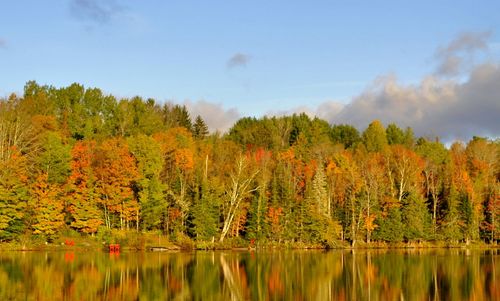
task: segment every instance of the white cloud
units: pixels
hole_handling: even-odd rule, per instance
[[[197,115],[200,115],[206,123],[209,128],[210,132],[218,131],[225,132],[240,118],[240,114],[235,108],[231,108],[227,110],[223,108],[222,104],[217,104],[209,102],[202,100],[194,102],[187,100],[184,103],[194,121]]]
[[[406,85],[400,84],[395,76],[389,76],[375,80],[373,87],[365,91],[343,107],[335,102],[324,102],[315,111],[315,115],[335,124],[344,123],[355,125],[358,129],[363,130],[373,119],[378,119],[386,124],[394,122],[403,127],[409,126],[413,128],[417,135],[428,136],[438,136],[447,141],[454,139],[468,140],[474,135],[480,135],[494,137],[500,136],[500,65],[490,63],[477,66],[472,70],[468,79],[462,83],[431,76],[424,79],[417,85]]]
[[[322,118],[333,124],[345,123],[354,125],[360,130],[364,130],[371,121],[378,119],[386,124],[395,123],[402,127],[411,126],[418,136],[439,137],[445,141],[450,141],[455,139],[468,140],[474,135],[494,137],[500,137],[500,64],[492,62],[488,62],[477,65],[472,65],[472,59],[467,57],[480,50],[487,50],[487,40],[490,32],[474,34],[463,34],[451,42],[448,46],[440,48],[438,52],[440,59],[438,69],[442,71],[426,77],[415,84],[401,84],[395,75],[389,75],[376,78],[370,86],[357,96],[353,97],[350,103],[344,105],[333,101],[325,101],[316,108],[300,107],[286,111],[274,113],[279,115],[302,112]],[[461,73],[463,80],[459,81],[448,77],[457,73]]]

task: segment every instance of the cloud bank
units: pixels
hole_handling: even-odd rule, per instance
[[[239,112],[234,108],[226,110],[223,108],[222,104],[216,104],[202,100],[194,102],[188,100],[183,102],[188,110],[193,120],[199,115],[203,118],[211,132],[219,131],[222,132],[229,130],[232,125],[241,117]]]
[[[428,76],[415,85],[405,85],[400,83],[395,75],[382,76],[374,80],[371,86],[355,97],[347,104],[343,104],[333,101],[325,101],[316,108],[299,107],[285,112],[271,113],[277,115],[302,112],[322,118],[333,124],[345,123],[354,125],[362,132],[373,119],[380,119],[384,124],[395,123],[402,127],[411,126],[417,136],[435,137],[439,136],[443,141],[462,140],[468,140],[474,135],[494,137],[500,137],[500,65],[495,62],[484,62],[480,64],[467,66],[471,61],[471,57],[474,53],[488,50],[487,40],[492,33],[467,33],[459,36],[445,47],[440,48],[437,53],[438,61],[436,73]],[[453,79],[452,75],[458,75],[466,80],[460,80]]]
[[[250,61],[251,60],[251,56],[247,54],[241,53],[236,53],[226,62],[227,68],[231,69],[237,67],[243,67],[247,65]]]
[[[468,140],[474,135],[481,135],[493,137],[500,137],[500,66],[495,64],[484,64],[474,68],[466,82],[460,83],[444,80],[430,76],[423,80],[416,86],[406,86],[399,84],[395,77],[389,77],[380,79],[375,87],[356,97],[336,114],[332,114],[328,120],[332,123],[350,123],[363,130],[373,119],[378,119],[387,124],[393,122],[404,127],[408,126],[412,127],[417,135],[434,137],[438,136],[447,141],[457,139]]]

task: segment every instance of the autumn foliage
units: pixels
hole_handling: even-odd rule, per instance
[[[356,245],[360,243],[442,241],[449,243],[478,241],[495,242],[500,238],[500,185],[499,142],[476,136],[466,144],[456,142],[448,148],[436,138],[414,137],[411,129],[402,130],[396,125],[373,120],[362,133],[350,125],[332,125],[323,120],[302,114],[282,117],[242,118],[226,133],[209,133],[202,117],[197,117],[194,124],[186,108],[178,105],[157,103],[137,97],[119,100],[96,89],[87,89],[77,84],[58,89],[29,82],[24,96],[0,100],[0,240],[13,240],[26,233],[54,240],[64,231],[70,230],[90,235],[113,230],[155,231],[176,239],[218,240],[231,239],[261,243],[307,244],[321,246]],[[270,286],[279,291],[279,281],[270,280]]]

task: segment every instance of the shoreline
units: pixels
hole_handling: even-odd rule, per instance
[[[195,245],[189,248],[174,243],[170,243],[165,245],[145,245],[141,247],[135,247],[124,245],[121,246],[121,251],[128,252],[180,252],[213,251],[248,251],[252,252],[271,251],[313,250],[324,251],[332,251],[336,250],[347,251],[368,251],[411,250],[442,250],[446,249],[467,250],[495,250],[500,249],[500,244],[473,243],[465,244],[431,244],[427,243],[417,244],[412,243],[380,244],[381,243],[366,245],[366,244],[353,247],[349,246],[328,247],[313,245],[271,245],[273,244],[252,247],[238,246],[225,246],[218,244],[209,245],[205,244],[199,246]],[[57,244],[48,244],[29,246],[24,246],[14,243],[0,243],[0,252],[30,252],[53,251],[96,251],[109,252],[107,243],[100,246],[95,244],[79,244],[72,246]]]

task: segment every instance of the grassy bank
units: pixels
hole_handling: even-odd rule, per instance
[[[353,247],[348,241],[337,241],[328,245],[293,242],[248,241],[241,238],[228,238],[221,242],[215,239],[211,241],[196,241],[183,234],[169,237],[155,232],[138,233],[132,230],[127,231],[111,230],[107,231],[101,231],[99,235],[90,236],[71,231],[66,232],[58,238],[48,241],[44,237],[33,235],[22,235],[16,240],[8,242],[0,242],[0,251],[30,251],[53,250],[107,250],[110,244],[119,244],[122,250],[135,250],[139,251],[160,250],[218,250],[241,249],[261,250],[282,249],[421,249],[444,248],[461,248],[476,249],[499,248],[499,244],[487,244],[483,242],[472,242],[468,244],[461,242],[427,241],[417,242],[375,242],[367,243],[359,240]]]

